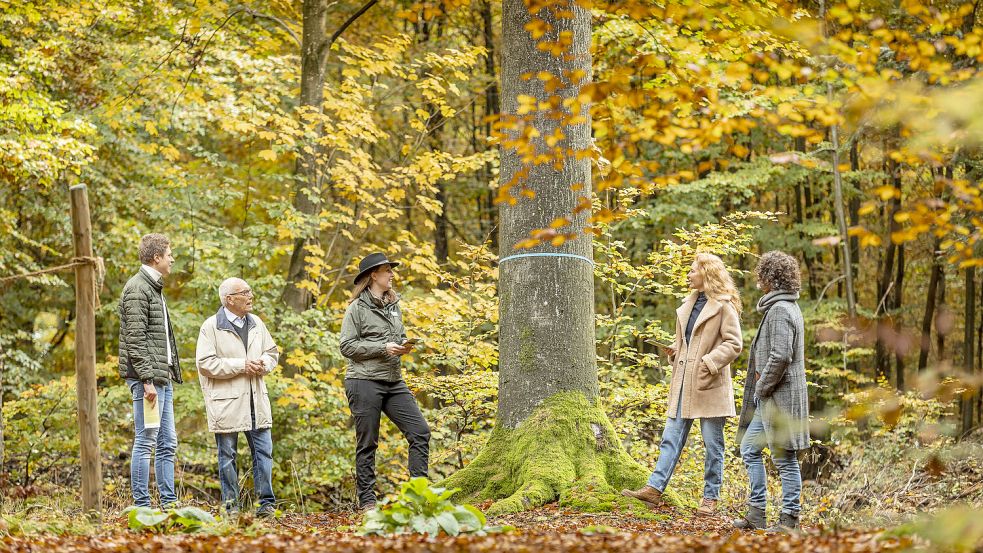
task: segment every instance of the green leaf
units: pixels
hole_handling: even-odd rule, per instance
[[[154,528],[166,521],[170,516],[169,514],[147,508],[142,508],[133,512],[131,520],[135,519],[140,524],[144,527],[149,527]]]
[[[208,512],[196,507],[182,507],[173,511],[180,518],[193,520],[202,523],[212,524],[217,522],[215,518]]]
[[[447,534],[453,536],[457,536],[460,532],[460,525],[452,512],[442,512],[436,516],[436,521]]]
[[[486,525],[487,520],[485,515],[479,510],[475,507],[469,504],[467,504],[460,506],[469,512],[479,520],[478,529]]]

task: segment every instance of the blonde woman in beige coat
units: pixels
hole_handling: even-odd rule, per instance
[[[688,276],[692,292],[677,310],[675,343],[666,352],[673,367],[669,395],[668,414],[656,467],[645,486],[637,490],[622,490],[624,495],[641,500],[651,507],[662,505],[662,495],[674,471],[695,419],[699,419],[705,447],[704,499],[696,513],[709,516],[715,512],[723,477],[724,459],[724,444],[723,429],[726,418],[736,415],[730,364],[742,352],[742,337],[740,323],[741,300],[728,270],[720,258],[711,254],[697,254]]]

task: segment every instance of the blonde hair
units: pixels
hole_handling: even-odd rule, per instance
[[[700,253],[694,258],[698,269],[702,274],[704,279],[704,291],[707,297],[719,301],[729,301],[739,315],[742,311],[742,304],[740,295],[726,266],[718,256],[706,253]]]
[[[369,286],[372,280],[371,275],[387,265],[381,265],[366,274],[356,282],[349,299],[349,304],[357,300],[360,296]],[[388,290],[383,295],[382,299],[385,304],[389,304],[396,300],[396,293],[392,290]]]

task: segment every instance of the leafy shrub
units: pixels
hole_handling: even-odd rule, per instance
[[[480,533],[502,530],[498,528],[486,527],[486,518],[478,509],[470,505],[454,505],[449,499],[458,489],[449,490],[437,487],[430,487],[426,478],[418,477],[402,483],[400,493],[395,501],[383,500],[381,506],[366,513],[360,532],[364,535],[383,535],[413,533],[424,533],[433,536],[443,532],[452,536],[467,533]]]
[[[127,515],[129,529],[157,533],[169,533],[173,532],[194,533],[213,525],[217,524],[217,520],[209,513],[196,507],[189,507],[173,508],[166,511],[162,511],[146,507],[130,506],[122,512]]]

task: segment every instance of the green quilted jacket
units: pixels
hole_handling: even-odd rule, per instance
[[[153,380],[157,384],[165,385],[171,380],[179,383],[183,382],[178,357],[178,353],[173,330],[168,319],[173,365],[169,367],[167,361],[166,336],[164,325],[164,306],[161,296],[163,284],[161,280],[154,281],[142,268],[125,284],[118,307],[118,314],[120,318],[119,353],[119,373],[122,378],[130,378],[145,381]]]

